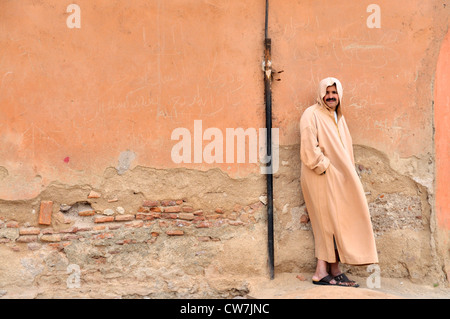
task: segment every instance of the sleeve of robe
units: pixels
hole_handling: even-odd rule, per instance
[[[330,164],[330,160],[323,153],[319,146],[317,135],[317,131],[314,126],[309,123],[305,123],[302,120],[300,124],[301,136],[301,146],[300,153],[302,162],[310,169],[319,175],[324,173]]]

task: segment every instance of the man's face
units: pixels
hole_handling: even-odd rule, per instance
[[[335,110],[339,103],[339,96],[336,87],[336,85],[332,85],[327,87],[325,96],[323,98],[324,103],[330,108],[330,109]]]

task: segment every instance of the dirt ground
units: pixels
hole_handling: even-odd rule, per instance
[[[404,279],[385,278],[381,278],[379,288],[368,288],[366,282],[367,278],[349,276],[349,278],[359,283],[360,287],[356,288],[313,285],[311,281],[312,274],[281,273],[283,274],[277,274],[273,280],[267,279],[257,282],[251,282],[248,298],[265,299],[450,299],[450,288],[430,285],[418,285]]]

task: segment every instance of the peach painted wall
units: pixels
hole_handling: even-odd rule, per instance
[[[448,33],[441,47],[436,74],[435,87],[435,102],[434,107],[435,117],[435,126],[436,130],[435,134],[436,156],[436,212],[439,226],[444,229],[450,230],[450,165],[449,161],[450,157],[450,140],[449,136],[450,108],[450,95],[449,91],[450,85],[450,33]]]
[[[261,68],[263,53],[264,1],[181,0],[163,1],[147,1],[79,0],[81,28],[69,28],[67,24],[69,1],[52,0],[34,1],[7,1],[0,2],[0,164],[1,168],[0,198],[8,200],[35,197],[52,182],[70,185],[99,183],[106,168],[117,167],[120,154],[126,150],[136,154],[129,167],[142,166],[163,169],[182,167],[205,170],[217,167],[234,177],[244,177],[259,173],[258,164],[240,164],[174,163],[170,155],[176,141],[171,140],[171,132],[180,126],[193,132],[193,120],[202,120],[203,128],[259,128],[264,126],[263,78]],[[280,128],[280,145],[299,145],[298,121],[303,111],[314,102],[318,82],[324,77],[334,76],[340,79],[344,88],[344,111],[356,144],[366,145],[385,153],[391,160],[433,158],[433,115],[432,102],[434,73],[443,32],[448,26],[448,19],[436,19],[440,12],[449,10],[439,1],[379,1],[381,28],[370,28],[366,21],[372,13],[366,10],[373,1],[270,1],[269,35],[273,44],[273,67],[282,71],[281,81],[274,83],[273,126]],[[436,102],[437,127],[444,129],[438,111],[447,112],[448,98],[442,88],[448,86],[448,36],[438,63]],[[447,139],[437,130],[437,172],[449,172],[444,160],[448,155]],[[448,227],[448,195],[441,191],[445,182],[437,180],[437,198],[441,223]]]

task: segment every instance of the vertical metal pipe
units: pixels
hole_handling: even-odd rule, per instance
[[[266,118],[266,143],[267,151],[266,153],[269,159],[267,166],[266,176],[267,180],[267,197],[268,201],[267,203],[268,235],[268,254],[269,260],[270,278],[274,280],[274,255],[273,208],[273,176],[272,163],[273,165],[272,156],[272,136],[271,132],[272,126],[272,99],[271,84],[272,80],[271,57],[271,40],[268,36],[268,12],[269,8],[268,6],[269,2],[266,0],[265,17],[265,37],[264,44],[265,48],[264,57],[264,79]]]

